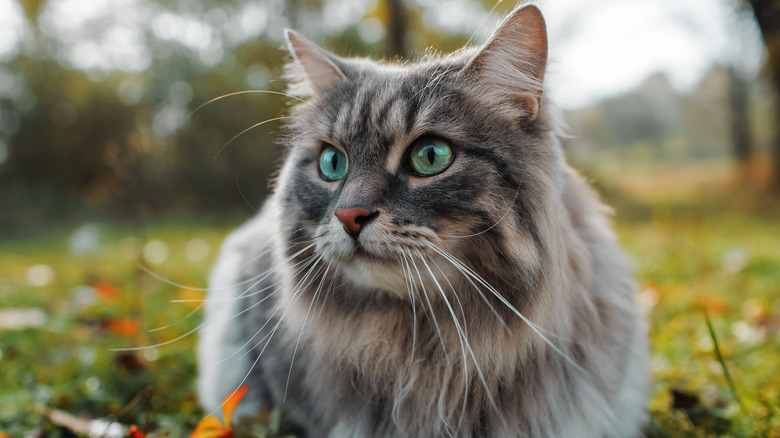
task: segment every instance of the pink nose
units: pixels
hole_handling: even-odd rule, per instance
[[[356,238],[364,225],[370,221],[378,215],[378,211],[372,213],[370,211],[363,208],[345,208],[341,209],[335,209],[334,214],[342,223],[347,233],[354,238]]]

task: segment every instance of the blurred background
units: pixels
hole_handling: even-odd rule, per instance
[[[197,326],[208,273],[224,235],[254,213],[266,195],[284,150],[278,140],[282,119],[292,101],[282,95],[247,90],[284,92],[282,30],[291,26],[338,55],[413,60],[432,50],[445,53],[484,41],[501,17],[517,5],[505,0],[0,0],[0,436],[60,436],[75,430],[53,419],[51,408],[79,418],[104,418],[175,436],[187,435],[202,416],[194,397],[195,366],[191,330]],[[654,384],[648,436],[780,436],[780,264],[780,2],[773,0],[549,0],[538,3],[547,18],[551,59],[545,91],[564,112],[571,136],[563,141],[571,164],[581,170],[615,209],[615,223],[622,242],[635,261],[641,302],[650,319]],[[150,345],[155,347],[126,351],[112,349]]]

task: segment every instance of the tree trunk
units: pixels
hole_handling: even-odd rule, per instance
[[[408,55],[407,38],[407,17],[403,2],[403,0],[387,0],[388,11],[389,13],[388,23],[387,50],[389,55],[393,57],[405,57]]]
[[[740,167],[744,167],[749,161],[753,153],[753,148],[748,115],[747,95],[748,89],[748,82],[738,73],[733,68],[729,68],[729,78],[730,88],[729,92],[730,110],[730,118],[733,155]]]
[[[772,168],[773,176],[772,185],[775,190],[780,191],[780,3],[776,0],[750,0],[758,26],[761,30],[767,49],[767,59],[765,65],[765,69],[772,83],[774,90],[775,111],[773,117],[775,121],[774,126],[775,131],[772,143]]]
[[[775,91],[774,102],[774,112],[773,119],[775,120],[774,125],[775,130],[772,142],[772,149],[771,154],[773,175],[772,186],[775,191],[780,192],[780,68],[779,70],[774,71],[772,77]]]

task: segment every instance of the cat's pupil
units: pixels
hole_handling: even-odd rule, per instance
[[[338,166],[338,155],[334,154],[333,153],[333,157],[331,161],[332,167],[332,168],[335,172]]]
[[[431,146],[428,150],[427,157],[430,164],[433,165],[435,158],[436,154],[434,148],[432,147]]]

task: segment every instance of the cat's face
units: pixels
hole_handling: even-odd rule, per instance
[[[529,73],[540,79],[543,65],[526,73],[522,80],[499,91],[493,82],[501,80],[504,46],[518,43],[501,40],[515,36],[510,28],[506,37],[499,32],[484,50],[409,66],[384,66],[365,61],[341,60],[291,34],[291,47],[309,82],[313,97],[297,108],[291,128],[292,148],[285,174],[284,194],[285,220],[295,222],[297,238],[314,243],[317,254],[343,271],[356,285],[395,292],[405,297],[409,281],[425,283],[454,277],[459,260],[467,265],[484,264],[531,263],[538,258],[540,239],[534,216],[534,204],[543,203],[545,177],[556,172],[557,152],[544,140],[549,134],[539,120],[540,90],[529,87]],[[528,58],[527,36],[517,50]]]

